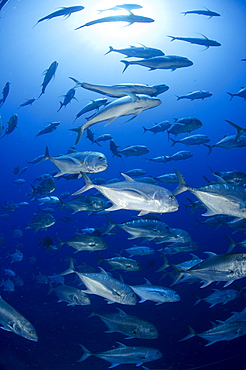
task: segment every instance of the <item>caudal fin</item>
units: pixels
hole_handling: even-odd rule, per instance
[[[82,357],[77,361],[80,362],[81,362],[85,360],[89,357],[92,356],[92,353],[85,347],[81,344],[78,345],[83,349],[84,353]]]
[[[104,54],[105,55],[106,55],[111,52],[114,51],[113,47],[111,46],[109,46],[109,51]]]
[[[130,64],[130,62],[125,60],[121,60],[121,62],[125,64],[125,66],[122,72],[123,73],[124,73],[126,69],[127,69]]]
[[[234,142],[236,142],[245,131],[246,133],[246,129],[245,129],[234,123],[228,120],[225,121],[227,122],[234,127],[237,131],[236,138],[235,136]]]
[[[189,326],[188,327],[190,333],[182,339],[178,341],[184,341],[189,339],[195,336],[196,334],[194,330]]]
[[[77,132],[77,138],[75,142],[75,144],[76,146],[82,137],[84,130],[83,126],[81,126],[81,127],[70,129],[72,131]]]
[[[179,194],[188,190],[189,190],[189,188],[185,180],[181,174],[177,169],[174,169],[175,172],[178,179],[179,183],[178,187],[173,191],[173,195],[175,195],[175,196]]]
[[[95,187],[95,186],[90,179],[86,174],[81,172],[81,174],[85,181],[85,186],[80,189],[74,193],[73,194],[73,195],[77,195],[82,193]]]
[[[169,35],[166,36],[172,39],[170,40],[171,42],[175,40],[177,38]]]
[[[230,102],[232,100],[235,95],[236,94],[233,94],[229,92],[226,93],[229,94],[231,98],[230,97]]]

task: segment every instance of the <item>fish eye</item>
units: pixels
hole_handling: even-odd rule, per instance
[[[169,200],[175,200],[175,197],[172,195],[170,195],[169,198]]]
[[[101,160],[105,159],[101,156],[97,159]]]

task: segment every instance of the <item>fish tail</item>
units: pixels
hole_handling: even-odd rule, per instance
[[[226,253],[231,253],[234,248],[237,244],[229,235],[225,234],[225,235],[228,240],[230,244],[230,245]]]
[[[177,101],[181,99],[183,98],[181,96],[177,96],[176,94],[177,100]]]
[[[203,300],[198,296],[195,294],[196,302],[194,303],[194,307],[195,306]]]
[[[175,40],[177,38],[169,35],[166,36],[172,39],[170,40],[171,42]]]
[[[39,94],[38,99],[44,94],[44,91],[41,91],[40,96]]]
[[[77,195],[82,193],[95,187],[95,186],[90,179],[86,174],[81,172],[82,177],[83,177],[85,182],[85,186],[80,189],[74,193],[73,194],[73,195]]]
[[[71,257],[69,257],[69,268],[63,272],[59,274],[56,275],[61,276],[62,276],[70,274],[75,272],[74,265],[73,261]]]
[[[234,123],[228,120],[225,121],[227,122],[231,125],[237,130],[237,134],[234,141],[236,142],[240,137],[246,130],[246,129],[245,129]]]
[[[76,85],[75,84],[74,88],[81,87],[81,82],[74,78],[72,77],[68,77],[73,81],[74,81]]]
[[[125,60],[121,60],[121,62],[125,64],[125,66],[122,72],[123,74],[125,71],[131,63],[130,62]]]
[[[77,132],[78,136],[77,134],[77,138],[75,144],[76,146],[82,137],[84,130],[83,126],[80,127],[71,129],[69,130],[76,132]]]
[[[189,334],[182,339],[178,341],[184,341],[189,339],[195,336],[196,334],[194,330],[189,326],[188,327],[188,328],[190,332]]]
[[[145,134],[146,130],[147,131],[149,130],[147,129],[143,126],[142,126]]]
[[[50,156],[48,147],[46,146],[45,150],[45,154],[44,155],[43,161],[46,160],[50,159]]]
[[[58,251],[62,246],[64,244],[66,243],[64,242],[57,236],[55,236],[59,243],[58,247]],[[74,269],[74,266],[73,267]]]
[[[102,235],[106,235],[116,226],[118,226],[109,216],[105,214],[106,218],[108,219],[109,223],[108,227]]]
[[[58,110],[56,111],[59,112],[60,111],[63,105],[63,104],[60,100],[59,104],[60,102],[60,106]]]
[[[202,145],[206,146],[209,150],[208,155],[210,155],[212,151],[213,147],[212,145],[204,144]]]
[[[174,169],[175,172],[179,181],[179,184],[177,188],[173,191],[173,195],[177,196],[176,195],[186,191],[189,190],[188,186],[185,180],[181,174],[177,169]]]
[[[175,145],[178,141],[175,140],[169,137],[169,140],[173,141],[172,142],[171,147]]]
[[[231,98],[230,97],[230,102],[233,98],[234,96],[235,95],[229,92],[226,93],[229,94]]]
[[[80,362],[81,362],[85,360],[89,357],[92,356],[92,353],[85,347],[81,344],[78,345],[83,349],[84,353],[82,357],[77,361]]]
[[[104,54],[105,55],[106,55],[111,52],[114,51],[113,47],[111,46],[109,46],[109,51]]]
[[[179,14],[183,14],[186,15],[188,13],[186,12],[182,12]]]

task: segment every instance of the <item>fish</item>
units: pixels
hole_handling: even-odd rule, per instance
[[[48,69],[44,71],[44,79],[42,85],[42,89],[40,94],[38,98],[40,98],[45,92],[47,86],[52,79],[53,77],[54,79],[55,75],[58,66],[58,62],[56,61],[55,61],[53,62],[52,62]]]
[[[130,146],[127,146],[126,148],[118,150],[118,153],[123,154],[127,157],[132,156],[138,156],[143,155],[149,153],[149,151],[147,147],[143,145],[134,145]]]
[[[1,286],[3,286],[3,290],[9,292],[14,292],[15,290],[15,286],[13,281],[8,278],[8,279],[4,281],[4,279],[2,279],[2,281],[0,285]],[[1,324],[1,320],[0,322]]]
[[[58,110],[56,111],[59,112],[63,106],[65,107],[74,99],[78,100],[75,97],[76,90],[74,89],[76,88],[72,88],[64,95],[64,99],[62,103],[60,100],[60,106]]]
[[[227,150],[232,150],[230,149],[245,147],[246,145],[246,136],[243,135],[239,137],[240,138],[236,140],[237,135],[227,135],[224,137],[215,144],[211,145],[207,144],[203,144],[209,149],[208,155],[210,155],[212,151],[212,149],[216,147],[221,148],[223,148]]]
[[[128,176],[123,174],[122,175],[125,179],[125,181],[102,185],[94,185],[87,175],[83,174],[83,177],[85,181],[85,186],[73,194],[77,195],[93,188],[97,190],[112,202],[112,206],[105,211],[112,211],[122,209],[124,209],[140,211],[138,216],[144,215],[148,213],[164,213],[177,211],[178,207],[178,203],[176,199],[172,194],[172,192],[164,188],[155,185],[137,182]]]
[[[80,117],[84,114],[92,110],[96,110],[96,114],[97,113],[100,107],[108,104],[108,99],[106,98],[100,98],[91,101],[81,110],[77,114],[74,120],[74,121]]]
[[[108,263],[112,268],[113,266],[113,270],[118,269],[120,269],[126,271],[139,271],[141,268],[139,262],[131,258],[124,257],[120,256],[116,257],[108,258],[106,259],[100,258],[101,261]]]
[[[144,246],[137,246],[135,245],[132,247],[124,249],[125,252],[129,253],[130,257],[133,256],[137,255],[138,256],[143,256],[153,254],[155,253],[155,250],[152,248]]]
[[[39,201],[39,205],[50,204],[59,204],[60,202],[60,201],[59,197],[55,196],[44,196],[46,197],[38,198],[37,201]]]
[[[208,91],[203,90],[200,90],[196,91],[189,93],[185,95],[179,96],[177,96],[177,100],[186,99],[190,99],[191,101],[199,99],[204,100],[204,99],[213,96],[211,95],[213,94]]]
[[[37,186],[35,188],[35,186],[31,184],[32,189],[32,193],[30,195],[32,200],[33,199],[34,199],[37,194],[42,197],[46,195],[51,194],[56,188],[56,184],[53,178],[50,174],[43,174],[38,180],[39,182]],[[55,199],[54,196],[53,198],[48,198],[45,200],[38,200],[41,201],[43,205],[45,203],[54,204],[53,201],[49,201],[48,199],[53,200]],[[59,200],[56,196],[56,203],[58,203]],[[35,182],[37,180],[36,178]]]
[[[119,154],[118,149],[119,145],[118,147],[113,140],[110,140],[110,150],[113,154],[113,158],[114,156],[121,157],[123,157]]]
[[[227,94],[229,94],[231,98],[230,97],[230,101],[232,100],[234,96],[237,96],[243,98],[245,101],[246,99],[246,88],[244,87],[240,89],[237,93],[233,93],[227,92]]]
[[[72,131],[77,132],[77,138],[75,144],[76,146],[80,140],[82,136],[84,131],[89,127],[95,124],[100,122],[107,121],[106,126],[113,122],[116,118],[127,115],[133,115],[131,120],[137,116],[143,111],[147,109],[153,108],[161,104],[161,100],[156,98],[145,95],[139,94],[141,95],[124,96],[115,100],[104,107],[92,118],[90,119],[80,127],[76,128],[70,129]]]
[[[27,100],[23,103],[19,105],[21,106],[18,107],[18,109],[25,106],[31,105],[35,102],[36,98],[32,98]]]
[[[202,126],[202,122],[198,119],[194,117],[183,117],[185,118],[176,119],[175,117],[175,121],[172,125],[168,130],[168,135],[172,134],[176,136],[181,133],[186,133],[187,131],[190,135],[191,131],[198,129]]]
[[[176,143],[180,143],[183,144],[187,146],[192,145],[199,145],[204,144],[210,142],[210,138],[206,135],[202,134],[194,134],[196,135],[191,135],[186,137],[179,140],[175,140],[171,138],[169,139],[172,141],[172,145],[170,146],[174,146]]]
[[[118,312],[114,313],[101,315],[97,313],[93,312],[89,317],[96,316],[100,318],[104,322],[108,328],[107,333],[112,333],[117,332],[128,336],[124,339],[131,339],[135,338],[144,339],[154,339],[158,338],[158,332],[155,326],[151,323],[135,316],[128,315],[121,309],[117,308]]]
[[[155,97],[162,93],[167,91],[169,88],[167,85],[163,84],[154,85],[150,86],[145,84],[131,83],[125,83],[113,85],[95,85],[84,82],[80,82],[74,78],[70,77],[68,77],[76,83],[75,87],[81,87],[91,91],[97,92],[104,95],[111,97],[122,97],[131,94],[141,94],[148,95],[152,97]]]
[[[206,206],[207,212],[201,215],[208,217],[219,214],[227,215],[241,219],[246,217],[246,189],[236,185],[226,183],[223,179],[216,183],[209,184],[198,188],[189,188],[184,179],[177,169],[175,171],[179,180],[179,186],[173,191],[174,195],[180,194],[184,191],[189,190]]]
[[[131,177],[135,177],[145,175],[145,173],[146,173],[144,169],[134,169],[130,170],[124,173],[127,175]]]
[[[95,173],[100,172],[106,170],[108,166],[106,156],[102,153],[89,151],[81,152],[76,152],[55,157],[51,157],[47,146],[44,157],[44,161],[48,159],[57,167],[59,171],[54,177],[61,176],[65,174],[80,174],[81,172],[86,173]]]
[[[119,224],[114,223],[109,216],[106,216],[109,222],[109,226],[105,232],[106,235],[110,231],[115,227],[118,226],[131,235],[128,239],[130,240],[138,238],[143,238],[150,241],[156,238],[160,239],[161,238],[166,238],[167,235],[171,235],[171,231],[167,224],[160,220],[155,218],[150,218],[150,216],[147,218],[139,218],[135,219]]]
[[[54,18],[56,17],[63,16],[67,18],[73,13],[78,12],[84,9],[84,7],[82,6],[73,6],[69,7],[62,7],[58,10],[49,14],[48,15],[44,17],[39,19],[36,24],[37,24],[45,20],[49,20]]]
[[[163,303],[172,302],[176,302],[180,301],[180,297],[177,292],[169,288],[158,286],[152,285],[145,277],[146,284],[142,285],[136,285],[134,286],[130,285],[133,290],[141,299],[138,303],[142,303],[148,300],[155,302],[157,306]]]
[[[134,363],[138,366],[141,366],[143,363],[156,360],[161,358],[162,356],[161,352],[158,349],[146,347],[129,347],[117,341],[118,347],[107,351],[94,354],[90,352],[87,348],[80,344],[79,343],[80,347],[84,350],[84,355],[77,362],[82,362],[92,355],[110,362],[111,364],[110,368],[112,368],[124,364],[129,364]]]
[[[130,15],[124,15],[110,16],[98,19],[88,22],[87,23],[76,28],[74,29],[76,30],[93,25],[97,24],[115,22],[125,22],[129,23],[126,25],[129,26],[133,24],[134,23],[150,23],[154,22],[154,19],[147,17],[135,15],[132,13],[128,14]]]
[[[240,289],[222,289],[224,290],[213,289],[213,293],[212,293],[208,296],[204,298],[201,298],[196,295],[197,300],[196,301],[194,305],[197,305],[199,302],[204,301],[210,304],[209,308],[211,308],[220,303],[226,304],[226,303],[235,299],[239,296],[240,292]]]
[[[23,259],[23,253],[19,250],[16,249],[16,251],[8,256],[11,258],[11,263],[17,262],[21,262]]]
[[[75,253],[77,253],[81,251],[86,251],[90,252],[107,249],[108,247],[105,241],[99,237],[98,236],[77,234],[76,236],[68,240],[63,242],[59,239],[58,238],[60,246],[66,244],[70,246],[75,249]]]
[[[166,173],[168,174],[164,174],[156,177],[153,177],[154,179],[159,181],[163,183],[177,183],[178,181],[177,175],[174,173]]]
[[[175,161],[188,159],[192,157],[194,155],[189,151],[179,151],[170,156],[162,156],[154,158],[146,158],[146,160],[156,162],[162,163],[166,163],[173,160]]]
[[[41,135],[46,134],[52,132],[57,129],[57,128],[60,124],[60,122],[51,122],[53,123],[49,123],[48,127],[47,125],[43,130],[40,130],[36,136],[37,137]]]
[[[112,52],[116,52],[121,54],[125,54],[127,58],[131,57],[142,58],[149,58],[157,56],[161,56],[165,55],[164,52],[159,49],[144,46],[139,47],[131,46],[128,48],[120,49],[116,49],[111,46],[109,46],[109,51],[106,53],[104,54],[106,55]]]
[[[203,9],[205,10],[201,9],[203,10],[194,10],[182,12],[180,13],[185,15],[189,14],[192,14],[208,16],[210,18],[214,17],[215,16],[220,16],[220,14],[216,12],[212,11],[207,8]]]
[[[102,297],[106,299],[110,303],[116,302],[121,304],[130,305],[135,305],[137,302],[136,296],[132,289],[126,284],[118,280],[107,274],[107,272],[101,268],[100,269],[101,272],[97,273],[92,272],[84,273],[77,272],[74,268],[73,262],[70,258],[70,265],[68,269],[64,272],[60,274],[61,276],[73,273],[75,273],[86,287],[88,289],[82,292],[89,294],[94,294]]]
[[[67,202],[61,202],[60,210],[62,208],[72,212],[72,214],[74,214],[81,211],[85,211],[89,213],[93,212],[97,212],[105,210],[109,205],[109,202],[97,196],[79,196]]]
[[[18,178],[20,179],[18,179],[12,182],[18,185],[21,185],[25,183],[27,181],[24,179]]]
[[[120,4],[122,5],[117,5],[111,8],[104,9],[102,10],[98,10],[99,13],[106,11],[117,11],[123,9],[127,11],[131,14],[133,9],[139,9],[144,8],[141,5],[137,4]]]
[[[2,106],[5,102],[9,94],[10,88],[10,83],[8,80],[5,85],[2,92],[2,98],[0,100],[0,107],[2,107]]]
[[[113,138],[112,135],[108,134],[103,134],[99,136],[94,142],[96,143],[100,146],[99,142],[104,142],[110,140],[114,139]]]
[[[2,8],[10,1],[8,0],[1,0],[0,3],[0,10],[2,10]]]
[[[3,136],[2,137],[2,138],[7,135],[8,135],[14,131],[17,127],[18,122],[18,118],[17,114],[15,114],[11,116],[8,122],[7,121],[8,126],[5,130],[5,132]]]
[[[212,252],[206,252],[210,257],[194,266],[189,269],[184,271],[181,269],[175,269],[179,272],[172,284],[176,283],[183,275],[191,275],[196,277],[202,280],[203,284],[201,287],[203,288],[216,281],[225,281],[224,287],[228,286],[236,280],[246,277],[246,253],[239,252],[237,253],[229,253],[218,255]]]
[[[170,128],[171,127],[171,123],[170,125],[169,121],[162,121],[162,122],[155,124],[150,128],[145,128],[143,125],[144,133],[148,131],[152,132],[155,136],[156,133],[163,132]]]
[[[11,332],[31,341],[37,342],[38,340],[38,336],[35,329],[31,323],[21,314],[13,307],[5,301],[3,300],[1,296],[0,297],[0,319],[1,329],[5,330],[6,331]]]
[[[33,220],[32,220],[30,224],[27,224],[27,228],[35,230],[35,233],[40,230],[45,229],[46,229],[49,227],[50,227],[55,224],[56,221],[52,214],[46,213],[42,213],[40,214],[34,214]]]
[[[246,182],[246,173],[239,171],[229,171],[231,170],[225,171],[213,171],[210,167],[211,172],[216,175],[219,176],[229,183],[234,183],[238,185],[244,185]]]
[[[53,288],[52,286],[48,294],[50,294],[53,290],[59,299],[57,303],[64,302],[68,303],[67,306],[75,306],[80,305],[78,306],[90,305],[90,300],[88,296],[81,290],[72,286],[68,286],[68,285],[63,284]]]
[[[208,342],[205,346],[209,346],[217,342],[222,341],[229,341],[239,337],[246,334],[246,322],[244,321],[234,321],[236,322],[221,323],[218,325],[211,323],[213,324],[212,328],[208,330],[198,334],[195,333],[193,329],[189,326],[189,328],[190,334],[189,334],[184,338],[179,341],[183,341],[191,338],[195,336],[198,336],[209,341]]]
[[[150,71],[158,69],[170,69],[173,71],[177,69],[178,68],[188,67],[193,65],[193,62],[188,59],[188,58],[180,56],[174,55],[167,55],[163,56],[155,57],[145,59],[137,60],[130,61],[122,60],[121,61],[125,66],[122,72],[123,74],[127,68],[131,65],[138,65],[143,66],[149,68],[149,72]]]
[[[195,44],[205,46],[205,50],[212,46],[220,46],[222,45],[218,42],[214,40],[208,39],[205,35],[201,35],[204,37],[202,38],[182,37],[176,37],[168,35],[169,36],[166,36],[171,38],[171,41],[178,40],[188,42],[192,44]]]

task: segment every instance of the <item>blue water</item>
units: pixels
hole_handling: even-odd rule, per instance
[[[45,173],[52,173],[57,168],[49,161],[34,165],[26,163],[43,153],[47,145],[52,156],[66,153],[69,147],[74,145],[76,134],[69,129],[85,123],[84,115],[73,124],[76,115],[90,99],[96,99],[103,96],[81,88],[76,89],[76,100],[58,112],[59,102],[74,84],[68,77],[94,84],[142,83],[151,85],[165,83],[170,89],[157,97],[163,101],[158,107],[143,112],[133,120],[126,123],[127,117],[119,118],[107,127],[100,123],[90,127],[96,136],[111,133],[116,144],[122,147],[139,144],[147,146],[150,152],[144,156],[123,158],[112,157],[108,142],[102,143],[102,148],[91,144],[85,134],[77,146],[78,151],[90,150],[101,151],[107,158],[109,166],[105,172],[93,176],[110,180],[133,168],[144,168],[147,175],[156,176],[171,172],[176,166],[192,187],[206,184],[203,175],[213,180],[209,167],[216,171],[234,170],[246,172],[245,148],[229,150],[214,148],[210,156],[205,146],[184,147],[181,143],[172,147],[166,133],[153,134],[149,132],[143,133],[142,126],[149,127],[163,120],[173,122],[174,118],[195,117],[202,121],[203,127],[194,132],[208,135],[213,145],[226,134],[234,135],[236,131],[224,120],[230,120],[245,128],[245,100],[235,96],[231,102],[227,92],[237,93],[245,84],[246,55],[245,44],[246,2],[242,0],[195,1],[139,0],[143,8],[135,11],[136,14],[151,17],[156,21],[150,24],[134,24],[126,28],[119,24],[100,24],[74,31],[79,26],[93,19],[116,14],[109,12],[98,14],[97,10],[109,8],[119,3],[112,1],[85,0],[81,3],[53,1],[10,0],[0,11],[1,59],[0,90],[10,81],[10,93],[0,111],[4,127],[14,113],[19,115],[18,128],[1,140],[1,182],[0,204],[7,202],[29,202],[28,206],[11,212],[8,219],[0,221],[0,232],[5,240],[0,250],[1,265],[0,279],[7,279],[3,269],[11,268],[23,279],[24,285],[15,287],[15,292],[1,291],[2,297],[25,316],[37,330],[39,340],[36,344],[6,331],[0,330],[0,369],[9,370],[35,369],[39,370],[68,369],[107,369],[110,363],[93,356],[81,364],[76,362],[83,355],[78,343],[82,344],[94,353],[111,349],[118,341],[130,345],[156,347],[163,353],[162,359],[145,365],[151,369],[164,369],[183,370],[210,364],[204,369],[244,369],[246,365],[244,353],[245,337],[205,347],[206,341],[198,337],[182,342],[178,341],[188,334],[188,324],[198,333],[210,328],[210,321],[226,320],[233,311],[242,311],[246,305],[244,295],[229,303],[211,308],[205,301],[194,307],[195,294],[205,297],[215,288],[222,288],[222,284],[213,284],[201,290],[200,283],[187,284],[183,283],[173,286],[181,298],[180,302],[156,306],[152,301],[123,308],[126,312],[152,322],[158,329],[160,338],[153,340],[125,340],[122,334],[107,334],[105,325],[96,317],[87,319],[93,309],[102,314],[112,312],[121,305],[108,305],[101,297],[91,296],[92,305],[69,307],[64,303],[58,303],[55,294],[47,295],[50,286],[39,284],[35,278],[39,273],[49,276],[67,269],[67,256],[72,255],[78,265],[84,262],[97,269],[98,256],[84,252],[74,255],[71,248],[64,246],[57,252],[44,250],[38,246],[44,236],[50,236],[56,242],[56,236],[63,240],[73,237],[78,230],[87,227],[100,227],[107,223],[105,215],[80,212],[74,215],[64,210],[54,212],[56,223],[46,231],[35,232],[26,228],[38,210],[38,202],[28,196],[36,178]],[[232,235],[232,230],[225,225],[216,230],[203,225],[197,227],[196,218],[203,221],[200,210],[189,216],[184,206],[191,194],[185,193],[177,196],[180,207],[177,212],[159,216],[170,226],[187,230],[200,247],[195,253],[205,259],[204,250],[224,254],[229,246],[225,234]],[[161,49],[166,54],[185,56],[194,62],[193,66],[172,71],[168,70],[149,71],[144,66],[130,66],[122,75],[123,65],[120,61],[125,56],[113,52],[104,56],[110,45],[118,49],[140,44]],[[120,273],[125,282],[132,285],[143,284],[146,277],[155,285],[171,286],[172,277],[168,275],[162,279],[162,274],[155,271],[162,265],[161,255],[157,254],[137,258],[143,267],[139,272]],[[129,241],[127,234],[119,228],[117,235],[105,237],[109,248],[101,253],[105,259],[136,243],[140,246],[141,240]],[[44,72],[55,59],[58,63],[56,76],[48,85],[45,93],[30,106],[16,109],[27,99],[39,96]],[[209,48],[180,41],[171,42],[167,35],[192,37],[200,37],[200,33],[221,43],[220,47]],[[63,6],[82,5],[86,8],[66,19],[60,17],[34,25],[41,18]],[[164,164],[149,162],[144,159],[164,155],[171,155],[179,150],[190,150],[193,154],[192,159]],[[83,186],[83,180],[56,179],[56,191],[50,195],[59,195],[65,191],[72,193]],[[210,91],[213,95],[203,100],[177,100],[176,95],[183,95],[199,89]],[[179,14],[183,11],[203,8],[204,6],[222,15],[209,19],[205,16]],[[112,212],[110,216],[118,223],[130,220],[137,212],[124,210]],[[55,132],[35,138],[37,133],[54,120],[62,122]],[[13,174],[13,168],[18,165],[21,169],[27,165],[27,171],[20,177],[27,181],[21,185],[13,183],[19,176]],[[22,262],[11,263],[9,255],[19,249],[25,254]],[[173,264],[190,258],[188,253],[167,256]],[[233,240],[242,241],[246,235],[241,232],[233,235]],[[63,216],[72,216],[72,222],[66,224],[59,219]],[[72,274],[65,281],[76,286],[75,278]],[[15,229],[23,230],[23,237],[15,237]],[[136,365],[121,365],[119,369],[134,369]],[[159,250],[158,245],[148,241],[147,245]],[[245,279],[236,282],[241,287],[245,287]],[[113,276],[119,279],[119,272],[113,271]],[[177,185],[167,185],[172,191]],[[34,257],[36,262],[32,264],[29,257]],[[106,270],[110,270],[109,266],[101,263]],[[238,247],[234,251],[244,251]]]

